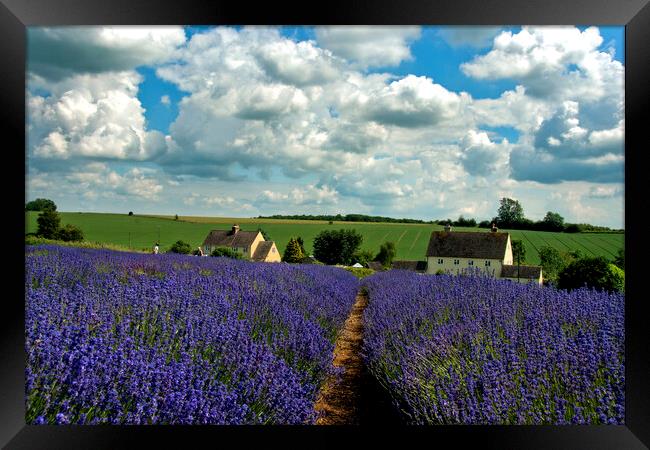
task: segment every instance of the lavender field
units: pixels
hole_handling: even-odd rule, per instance
[[[26,246],[26,421],[31,424],[311,424],[318,418],[314,406],[324,381],[338,370],[331,365],[335,342],[355,301],[360,282],[350,272],[329,266],[256,263],[224,258],[204,258],[173,254],[155,255],[51,246]],[[570,292],[478,276],[437,276],[394,270],[365,277],[360,284],[368,291],[369,303],[363,314],[364,336],[362,355],[371,374],[388,392],[405,422],[412,424],[623,424],[624,415],[624,295],[581,289]]]
[[[359,281],[351,274],[338,268],[318,266],[291,266],[283,264],[257,264],[222,258],[203,258],[180,255],[147,255],[98,250],[42,246],[26,248],[26,381],[27,423],[133,424],[310,424],[316,419],[313,405],[321,383],[333,370],[331,360],[335,339],[355,300]]]
[[[581,289],[569,292],[489,278],[462,276],[424,276],[409,272],[393,270],[368,277],[361,282],[368,290],[370,302],[365,314],[364,356],[370,371],[388,391],[407,422],[413,424],[623,424],[624,417],[624,295]]]

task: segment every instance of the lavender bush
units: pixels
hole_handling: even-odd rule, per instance
[[[27,423],[130,424],[284,424],[314,423],[315,417],[313,406],[320,385],[332,369],[331,360],[335,339],[353,304],[359,283],[352,274],[337,268],[310,265],[260,264],[221,258],[204,258],[181,255],[147,255],[99,250],[38,246],[26,248],[26,381]]]
[[[413,424],[622,424],[624,420],[624,295],[580,289],[569,292],[477,276],[432,276],[396,270],[372,275],[361,282],[369,291],[369,305],[365,312],[366,323],[364,356],[371,371],[388,390],[407,421]]]

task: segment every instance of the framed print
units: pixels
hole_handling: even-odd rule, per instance
[[[650,370],[641,291],[644,246],[642,112],[646,102],[650,6],[643,0],[617,5],[606,2],[399,2],[330,2],[311,9],[285,4],[239,5],[229,2],[44,2],[3,1],[0,10],[4,68],[0,73],[3,123],[12,143],[6,151],[26,170],[8,170],[10,252],[3,332],[2,443],[8,448],[122,448],[157,442],[174,446],[231,440],[335,442],[353,433],[381,439],[501,448],[646,448],[650,445],[647,376]]]

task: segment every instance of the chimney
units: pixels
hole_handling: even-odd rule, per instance
[[[231,234],[236,234],[239,230],[239,225],[235,224],[236,225],[233,225],[231,230]]]
[[[491,233],[492,232],[498,232],[498,228],[496,227],[495,223],[492,223]]]
[[[444,228],[444,231],[449,232],[453,231],[452,230],[452,228],[450,224],[446,224]]]

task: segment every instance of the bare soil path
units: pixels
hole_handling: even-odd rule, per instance
[[[368,372],[361,355],[361,350],[363,342],[363,312],[368,303],[368,296],[364,293],[360,292],[345,325],[336,342],[333,363],[337,367],[343,367],[344,371],[340,377],[333,376],[327,380],[314,407],[320,415],[316,425],[329,425],[400,424],[400,419],[394,410],[386,393]]]

